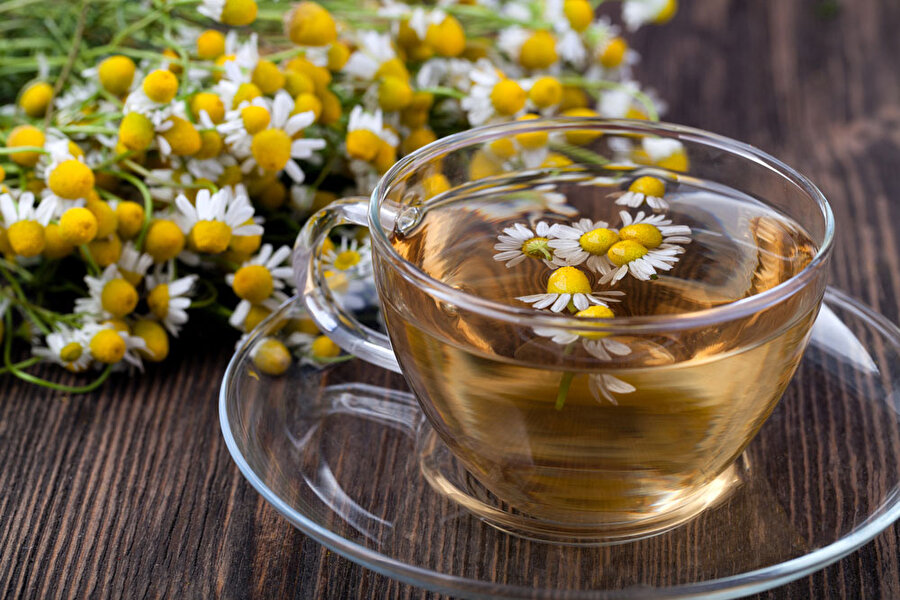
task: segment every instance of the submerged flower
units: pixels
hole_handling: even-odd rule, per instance
[[[665,184],[662,180],[655,177],[647,176],[643,176],[631,183],[627,192],[622,195],[616,200],[616,204],[636,208],[640,207],[645,201],[651,209],[658,210],[664,210],[668,209],[669,205],[663,198],[666,189]]]
[[[625,295],[621,292],[614,291],[593,293],[587,275],[576,267],[565,266],[557,269],[551,274],[548,281],[546,293],[517,297],[516,299],[532,305],[537,309],[549,308],[553,312],[560,312],[568,307],[571,312],[586,310],[591,305],[607,306],[608,302],[620,302],[619,296]]]
[[[494,260],[506,263],[508,269],[530,258],[542,260],[549,266],[554,258],[553,251],[549,243],[552,229],[545,221],[539,221],[533,230],[519,223],[505,229],[498,237],[498,242],[493,248],[499,252],[494,255]]]
[[[633,217],[623,210],[620,214],[624,226],[619,231],[620,240],[609,248],[605,261],[600,265],[601,283],[615,283],[629,273],[638,280],[649,280],[655,278],[658,270],[665,271],[670,270],[679,259],[679,255],[685,251],[681,244],[690,243],[691,229],[686,226],[672,225],[672,221],[661,215],[646,216],[642,211]]]

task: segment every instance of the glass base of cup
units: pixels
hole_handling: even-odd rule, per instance
[[[569,513],[552,517],[536,516],[516,508],[496,496],[465,468],[424,419],[416,431],[418,460],[421,472],[434,491],[464,508],[492,527],[509,534],[538,541],[559,544],[586,546],[618,544],[649,537],[668,531],[690,520],[706,509],[720,503],[729,497],[746,479],[750,468],[748,459],[743,455],[717,477],[705,485],[657,504],[650,512],[607,512]]]

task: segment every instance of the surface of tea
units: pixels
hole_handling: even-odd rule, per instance
[[[617,523],[651,521],[699,494],[738,455],[774,407],[797,364],[816,312],[816,301],[801,294],[750,316],[709,326],[610,336],[542,328],[492,319],[428,295],[388,269],[379,267],[387,326],[405,374],[443,440],[490,491],[525,514],[556,522]],[[586,217],[619,233],[624,225],[620,210],[639,220],[655,213],[645,204],[637,209],[615,204],[634,178],[592,174],[570,176],[557,184],[519,179],[460,189],[402,216],[391,240],[397,253],[435,280],[481,298],[523,308],[531,306],[520,298],[548,293],[548,282],[557,267],[542,260],[553,244],[524,257],[513,266],[495,258],[499,235],[519,223],[541,240],[554,234],[538,235],[538,223],[571,225]],[[629,273],[613,284],[585,263],[575,265],[587,278],[593,295],[606,301],[615,317],[682,314],[727,304],[771,289],[801,271],[815,255],[816,245],[798,225],[757,200],[708,182],[666,182],[664,217],[682,228],[674,265],[643,280]],[[578,309],[571,303],[560,311],[568,315]]]

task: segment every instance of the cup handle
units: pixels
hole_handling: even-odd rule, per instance
[[[299,234],[293,249],[293,264],[295,281],[311,318],[322,331],[344,350],[375,365],[400,373],[400,368],[387,336],[364,325],[337,304],[316,264],[322,254],[322,246],[331,229],[342,225],[351,224],[368,227],[367,216],[368,198],[355,197],[340,200],[332,203],[309,218]]]

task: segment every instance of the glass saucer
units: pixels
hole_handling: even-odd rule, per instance
[[[436,591],[469,598],[733,598],[772,588],[822,568],[865,544],[900,517],[900,329],[839,291],[829,290],[803,361],[782,400],[729,476],[728,493],[688,522],[655,536],[611,545],[583,547],[536,541],[507,533],[489,525],[457,503],[475,499],[490,508],[492,503],[436,443],[402,377],[355,359],[322,368],[296,363],[282,376],[270,377],[255,369],[249,352],[261,337],[284,335],[284,320],[303,315],[302,304],[294,298],[261,324],[232,358],[220,393],[220,420],[227,446],[244,476],[290,523],[332,550],[387,576]]]

